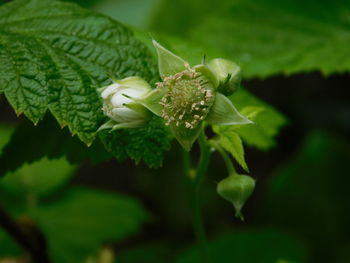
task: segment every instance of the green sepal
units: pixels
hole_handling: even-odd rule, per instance
[[[140,115],[144,120],[147,120],[151,118],[151,112],[141,104],[136,102],[131,102],[133,103],[128,103],[124,104],[124,106],[134,111]],[[125,96],[124,93],[123,95]]]
[[[113,120],[111,119],[98,128],[97,132],[101,131],[102,130],[108,129],[112,129],[114,125],[118,124]]]
[[[172,133],[177,140],[180,144],[186,151],[190,151],[191,147],[198,137],[200,133],[202,128],[202,124],[197,125],[194,129],[184,128],[186,127],[179,127],[175,125],[177,124],[171,123],[170,126]]]
[[[134,98],[129,96],[123,95],[125,96],[132,100],[136,103],[140,104],[144,107],[146,108],[154,114],[158,116],[161,116],[162,108],[161,104],[160,106],[160,101],[164,95],[164,90],[160,89],[156,88],[158,89],[154,89],[148,93],[143,97],[139,99]]]
[[[121,123],[115,123],[115,124],[110,131],[110,132],[120,129],[136,128],[143,127],[146,123],[146,121],[142,120],[140,121],[129,122]]]
[[[162,46],[156,41],[152,39],[152,42],[157,52],[158,56],[158,62],[160,77],[163,79],[168,76],[175,75],[175,74],[183,71],[189,68],[189,63],[184,60],[178,56],[174,54]]]
[[[208,123],[212,125],[234,125],[251,124],[254,123],[245,117],[246,116],[241,115],[229,99],[225,96],[224,95],[217,92],[216,95],[214,103],[212,107],[205,120]]]
[[[193,69],[197,72],[201,73],[207,77],[212,83],[216,90],[217,87],[218,89],[219,84],[219,80],[218,79],[214,73],[209,67],[204,64],[200,64],[193,67]]]
[[[109,120],[98,129],[97,132],[99,132],[103,130],[110,129],[110,133],[111,132],[115,130],[127,128],[134,128],[143,127],[146,123],[147,122],[143,120],[141,121],[137,121],[131,122],[119,123],[113,120]]]

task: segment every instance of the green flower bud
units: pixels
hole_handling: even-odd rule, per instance
[[[227,96],[228,96],[234,93],[238,88],[240,84],[241,79],[240,68],[237,64],[231,61],[224,59],[220,58],[216,58],[208,62],[208,67],[213,71],[217,78],[219,82],[219,85],[217,89],[218,91],[219,92]]]
[[[144,106],[139,103],[135,102],[135,100],[144,96],[152,90],[148,83],[139,77],[130,77],[120,80],[116,80],[110,85],[101,89],[100,90],[103,101],[103,113],[110,118],[108,122],[101,126],[99,130],[106,129],[111,129],[113,130],[123,128],[134,128],[143,126],[150,118],[151,114]]]
[[[241,210],[247,200],[253,192],[255,187],[255,180],[251,177],[246,175],[232,174],[218,183],[217,187],[217,191],[219,195],[228,201],[232,203],[236,211],[236,216],[244,220]]]

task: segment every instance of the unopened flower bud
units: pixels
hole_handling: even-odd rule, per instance
[[[220,58],[217,58],[212,60],[207,63],[208,66],[213,72],[217,78],[219,82],[219,87],[218,85],[217,91],[227,96],[231,95],[232,94],[236,91],[240,84],[241,79],[240,68],[237,64],[229,60],[224,59]]]
[[[217,187],[217,191],[219,195],[228,201],[232,203],[236,211],[236,217],[240,217],[243,221],[243,216],[241,210],[246,201],[250,196],[253,192],[255,187],[255,181],[252,177],[245,175],[234,174],[229,176],[218,183]]]
[[[100,130],[112,128],[113,130],[121,128],[133,128],[142,126],[151,118],[151,114],[144,106],[139,103],[135,102],[135,100],[140,99],[152,90],[148,83],[139,77],[129,77],[124,79],[115,81],[110,85],[101,89],[101,96],[103,100],[103,110],[104,114],[112,119],[100,127]]]

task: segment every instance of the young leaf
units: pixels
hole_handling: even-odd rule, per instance
[[[96,88],[107,84],[112,76],[119,79],[129,76],[136,75],[151,81],[156,77],[156,69],[150,55],[144,46],[134,38],[131,32],[120,24],[106,17],[81,8],[73,4],[47,0],[16,0],[0,7],[0,92],[4,92],[7,99],[18,114],[24,113],[31,120],[35,123],[42,119],[46,111],[50,111],[62,126],[68,126],[72,134],[77,134],[82,141],[90,145],[95,137],[96,131],[103,121],[103,115],[101,109],[101,104]]]
[[[238,135],[242,138],[244,142],[251,146],[257,147],[261,150],[267,150],[275,145],[275,138],[281,128],[287,124],[287,118],[271,106],[257,98],[247,91],[243,89],[240,89],[230,97],[231,100],[238,109],[247,116],[251,117],[255,124],[251,125],[247,125],[231,126]]]
[[[241,138],[240,137],[235,131],[234,128],[236,126],[213,126],[213,131],[219,136],[218,139],[221,146],[233,156],[239,164],[245,171],[249,172],[249,170],[244,157],[244,150]]]

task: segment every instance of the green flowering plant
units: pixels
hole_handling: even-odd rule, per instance
[[[254,179],[246,175],[237,174],[226,152],[222,147],[218,138],[207,141],[204,134],[205,125],[225,126],[252,124],[254,123],[239,112],[228,97],[238,89],[240,82],[240,67],[235,63],[226,59],[218,58],[205,62],[205,58],[201,64],[192,66],[186,61],[160,45],[157,41],[153,40],[153,44],[157,52],[160,77],[162,81],[156,83],[156,88],[152,89],[148,83],[139,77],[130,77],[120,80],[114,80],[112,84],[100,89],[103,105],[103,112],[111,119],[99,128],[106,129],[136,128],[144,126],[150,118],[150,112],[164,119],[165,124],[169,126],[172,134],[186,151],[190,150],[193,144],[202,132],[201,147],[203,152],[208,151],[207,146],[217,150],[223,157],[228,169],[229,176],[221,181],[217,187],[218,194],[232,203],[236,210],[236,216],[243,220],[241,209],[248,198],[253,192],[255,184]],[[207,166],[209,158],[203,165]]]
[[[64,155],[69,162],[81,164],[85,159],[97,164],[113,157],[118,160],[133,159],[136,163],[143,162],[152,168],[161,166],[165,153],[170,147],[170,142],[174,137],[183,148],[183,171],[190,183],[192,209],[195,229],[202,252],[206,250],[203,222],[200,215],[200,186],[206,174],[212,152],[219,152],[227,166],[227,177],[217,184],[217,193],[234,205],[237,217],[243,218],[240,210],[254,190],[255,182],[253,178],[236,173],[232,160],[236,160],[245,173],[249,172],[244,156],[243,142],[261,149],[266,149],[274,145],[274,137],[285,120],[281,114],[244,90],[237,92],[234,97],[228,97],[237,91],[241,81],[240,67],[234,62],[221,58],[207,60],[203,59],[202,63],[192,65],[154,41],[154,46],[157,52],[160,77],[158,84],[149,84],[157,77],[154,60],[151,53],[127,27],[107,17],[65,2],[45,0],[15,0],[0,6],[0,22],[3,29],[0,33],[1,44],[0,91],[18,116],[22,114],[39,127],[33,128],[25,121],[17,127],[13,135],[1,153],[0,177],[5,175],[26,163],[30,163],[43,157],[57,158]],[[70,205],[78,197],[77,208],[85,201],[107,220],[102,225],[114,224],[120,218],[101,213],[100,207],[112,207],[119,202],[124,210],[124,205],[108,194],[102,199],[96,198],[102,193],[94,194],[86,200],[85,192],[79,191],[63,201]],[[94,224],[90,224],[79,246],[92,252],[105,237],[117,239],[120,231],[111,234],[109,227],[103,235],[97,234],[98,240],[90,243],[88,236]],[[30,191],[29,199],[35,201],[36,210],[29,209],[31,216],[38,218],[38,226],[47,221],[47,213],[41,213],[41,200],[36,200]],[[200,156],[198,163],[192,162],[190,151],[198,140]],[[131,205],[125,213],[130,209],[130,217],[136,216],[132,209],[140,209]],[[85,148],[70,135],[77,137],[90,148]],[[212,128],[212,139],[206,135],[207,128]],[[140,221],[146,220],[146,214],[139,213]],[[202,262],[209,262],[208,256],[204,254]],[[35,249],[34,256],[41,250],[46,257],[45,250]],[[76,209],[70,209],[74,218]],[[100,231],[100,221],[95,230]],[[63,130],[57,128],[57,123],[61,128],[68,127]],[[112,82],[105,87],[110,78]],[[92,217],[91,222],[99,220]],[[47,261],[38,260],[34,257],[35,262]],[[85,238],[89,244],[84,245]]]

